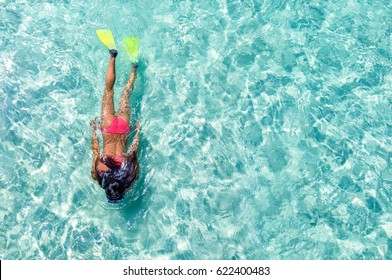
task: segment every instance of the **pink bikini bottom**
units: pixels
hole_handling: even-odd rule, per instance
[[[131,130],[131,126],[128,126],[127,122],[122,118],[120,117],[115,117],[111,124],[105,129],[103,129],[100,125],[99,129],[104,133],[111,134],[129,134]]]

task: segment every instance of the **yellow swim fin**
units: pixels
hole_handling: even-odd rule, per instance
[[[123,46],[127,54],[131,61],[132,62],[138,62],[138,38],[129,36],[127,36],[123,38]]]
[[[104,45],[110,50],[112,49],[116,49],[116,48],[113,36],[111,30],[96,30],[97,35],[99,39],[102,43]]]

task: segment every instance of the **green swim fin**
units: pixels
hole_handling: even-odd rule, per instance
[[[127,36],[123,38],[123,46],[127,54],[131,61],[132,62],[138,62],[138,38],[129,36]]]
[[[110,50],[112,49],[116,49],[116,48],[113,36],[111,30],[96,30],[96,33],[99,39],[102,43],[104,45]]]

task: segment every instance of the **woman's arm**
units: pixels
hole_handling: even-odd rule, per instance
[[[91,147],[93,154],[93,161],[91,171],[91,176],[94,180],[98,180],[98,176],[96,172],[96,165],[100,155],[100,148],[98,138],[96,132],[96,118],[90,122],[90,125],[92,129],[92,140]]]
[[[137,152],[139,143],[140,141],[139,135],[140,129],[140,122],[138,121],[137,120],[135,128],[136,132],[135,136],[133,138],[132,143],[128,152],[129,155],[133,153],[133,152]]]

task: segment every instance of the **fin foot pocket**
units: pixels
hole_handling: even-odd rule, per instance
[[[112,49],[110,50],[109,51],[109,52],[112,57],[116,57],[118,53],[116,49]]]

